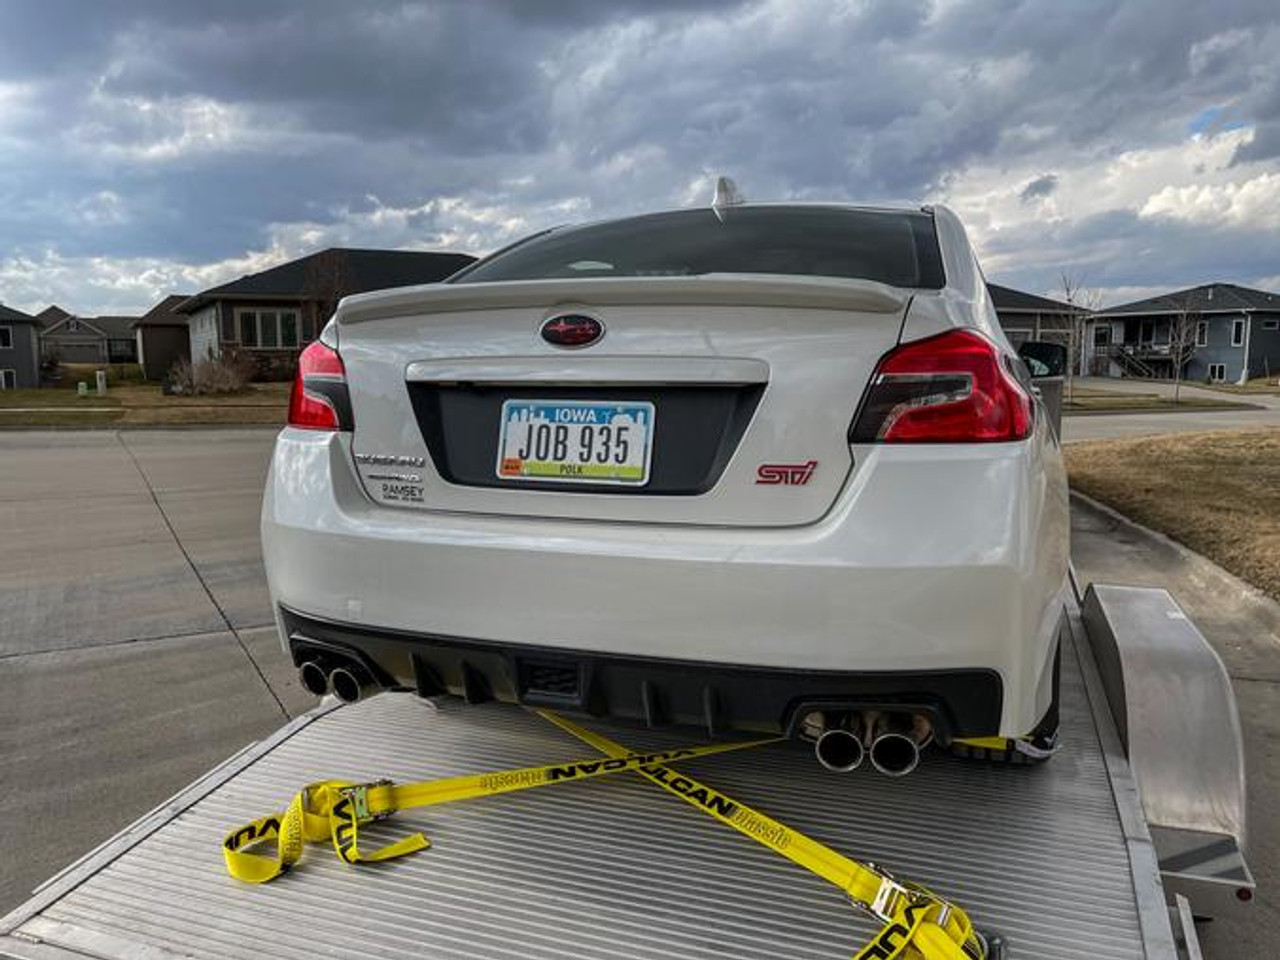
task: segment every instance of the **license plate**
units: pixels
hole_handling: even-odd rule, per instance
[[[497,474],[500,479],[641,486],[648,482],[654,423],[654,404],[647,402],[568,401],[508,399],[502,406]]]

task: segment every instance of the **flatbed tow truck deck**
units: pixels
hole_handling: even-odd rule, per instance
[[[419,830],[433,839],[431,850],[385,864],[346,866],[326,846],[310,845],[295,869],[265,887],[243,884],[226,875],[219,843],[230,828],[283,807],[292,791],[319,779],[414,781],[590,758],[591,749],[518,706],[423,701],[408,693],[386,693],[354,705],[324,704],[237,755],[39,888],[28,902],[0,921],[0,957],[42,960],[78,958],[283,957],[848,958],[880,927],[828,884],[629,773],[399,813],[360,830],[373,845]],[[930,752],[913,776],[893,781],[865,769],[844,776],[821,769],[804,743],[788,742],[682,762],[681,769],[849,856],[875,862],[960,904],[981,930],[1000,934],[1011,958],[1112,960],[1199,958],[1188,903],[1169,909],[1139,792],[1108,704],[1108,692],[1078,610],[1073,604],[1064,636],[1062,668],[1062,750],[1050,762],[1032,767],[986,764]],[[698,741],[693,731],[611,727],[588,723],[634,750],[657,750]]]

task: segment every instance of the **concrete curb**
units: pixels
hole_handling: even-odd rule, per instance
[[[1168,547],[1190,562],[1210,568],[1219,576],[1238,590],[1251,601],[1270,609],[1280,618],[1280,604],[1258,588],[1240,578],[1211,560],[1170,537],[1160,532],[1136,522],[1108,505],[1072,488],[1070,498],[1078,501],[1127,529],[1134,534],[1152,539]]]

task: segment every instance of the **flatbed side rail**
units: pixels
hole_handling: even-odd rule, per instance
[[[1113,718],[1091,641],[1081,618],[1079,604],[1072,604],[1072,614],[1068,619],[1079,661],[1087,699],[1111,783],[1123,836],[1128,849],[1141,934],[1147,958],[1177,958],[1179,954],[1160,877],[1158,856],[1144,816],[1140,792],[1130,767]],[[1073,568],[1071,578],[1077,598],[1080,593]]]
[[[1145,819],[1158,857],[1163,885],[1169,898],[1185,893],[1197,916],[1228,916],[1240,913],[1252,899],[1255,883],[1244,856],[1246,840],[1246,781],[1242,735],[1230,676],[1212,646],[1168,592],[1157,588],[1092,584],[1083,596],[1082,616],[1121,744],[1138,787]]]

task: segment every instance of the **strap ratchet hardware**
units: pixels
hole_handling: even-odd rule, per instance
[[[852,904],[885,924],[881,930],[852,960],[1000,960],[1005,951],[999,938],[986,939],[976,931],[963,910],[919,885],[900,879],[876,863],[854,861],[705,784],[664,764],[776,742],[776,738],[638,753],[550,711],[537,711],[541,717],[605,755],[591,760],[403,784],[384,779],[365,783],[326,781],[309,784],[296,794],[286,811],[261,818],[232,831],[222,843],[228,873],[245,882],[265,883],[288,871],[301,858],[304,842],[331,839],[337,856],[346,863],[378,862],[398,858],[430,847],[430,841],[419,832],[364,854],[358,847],[359,826],[391,817],[397,811],[623,772],[635,773],[794,863],[841,888]],[[274,839],[275,857],[262,856],[254,850]]]
[[[355,785],[341,788],[340,792],[350,801],[353,817],[358,821],[366,821],[371,822],[387,819],[397,811],[389,806],[374,813],[371,809],[368,797],[370,789],[380,787],[392,787],[393,781],[384,778],[370,783]]]
[[[857,900],[850,894],[851,903],[887,923],[896,915],[899,898],[913,896],[907,887],[897,882],[889,872],[874,862],[868,861],[864,864],[869,870],[880,875],[881,883],[874,900],[869,904]]]

